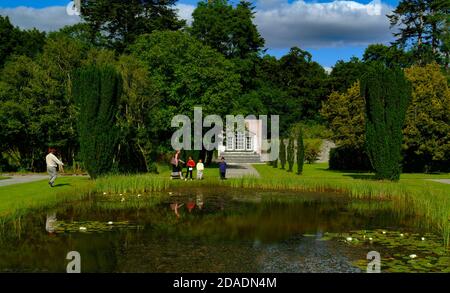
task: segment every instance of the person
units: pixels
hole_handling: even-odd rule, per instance
[[[57,175],[57,169],[56,169],[59,165],[59,169],[62,173],[64,164],[55,156],[56,151],[54,148],[50,148],[49,151],[48,156],[47,154],[46,159],[47,171],[49,175],[49,182],[48,182],[51,187],[54,187],[54,183],[56,179]]]
[[[176,174],[178,175],[180,179],[183,179],[182,171],[181,168],[180,163],[185,163],[181,160],[180,159],[180,150],[177,150],[173,157],[172,158],[171,162],[172,166],[172,174]],[[173,175],[172,176],[173,179]]]
[[[189,156],[186,166],[187,167],[185,179],[186,180],[187,180],[189,176],[192,181],[193,178],[193,169],[195,166],[195,161],[191,158],[193,157]]]
[[[201,159],[200,158],[196,166],[197,172],[197,178],[198,180],[202,180],[203,178],[204,164],[203,164]]]
[[[220,178],[223,180],[226,179],[226,173],[227,165],[225,161],[225,158],[223,157],[221,157],[221,161],[219,163]]]

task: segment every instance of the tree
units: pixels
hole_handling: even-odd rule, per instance
[[[33,57],[42,51],[46,36],[45,33],[39,31],[35,29],[31,30],[21,30],[13,26],[10,21],[8,17],[4,17],[0,15],[0,67],[2,67],[8,58],[13,55],[24,55],[29,57]]]
[[[284,139],[281,139],[280,142],[280,151],[279,156],[281,167],[281,169],[285,169],[286,161],[286,147],[284,143]]]
[[[411,94],[409,82],[405,78],[402,70],[398,68],[390,69],[379,63],[374,63],[367,67],[367,71],[361,81],[361,94],[365,100],[366,138],[367,150],[377,178],[380,179],[399,180],[401,169],[400,165],[401,159],[402,130],[404,123],[407,109]]]
[[[363,61],[367,63],[370,62],[376,61],[380,62],[384,64],[388,67],[399,67],[404,68],[409,67],[412,63],[412,57],[410,52],[405,52],[401,49],[397,48],[397,46],[386,46],[382,44],[370,44],[366,49],[363,55]]]
[[[448,16],[450,12],[450,2],[447,0],[402,0],[395,9],[392,14],[388,15],[392,27],[398,28],[393,34],[396,39],[394,43],[406,48],[411,48],[415,58],[419,64],[424,64],[435,61],[448,67],[448,59],[449,53],[448,48],[444,43],[450,29]]]
[[[283,115],[280,119],[280,124],[292,125],[299,120],[315,120],[320,118],[318,114],[322,101],[326,98],[327,94],[326,82],[327,76],[324,69],[317,63],[313,61],[310,53],[294,46],[287,55],[283,56],[280,60],[280,64],[281,78],[280,83],[287,94],[285,100],[277,101],[285,106],[286,112],[278,113]]]
[[[360,150],[364,148],[365,137],[365,130],[364,126],[365,122],[364,115],[364,100],[360,93],[360,84],[358,80],[349,88],[345,92],[341,93],[335,91],[331,93],[327,100],[323,104],[320,113],[327,123],[332,132],[331,138],[337,145],[347,147],[353,149]]]
[[[296,155],[297,165],[297,173],[298,175],[302,174],[303,170],[303,166],[305,157],[305,150],[303,138],[303,134],[301,128],[297,136],[297,151]]]
[[[116,118],[122,86],[122,80],[120,76],[112,65],[106,66],[96,66],[90,65],[77,70],[73,83],[73,95],[79,108],[78,125],[80,144],[80,154],[86,169],[92,178],[96,178],[113,170],[117,144],[118,140],[118,131],[116,123]]]
[[[294,144],[294,138],[290,136],[287,149],[287,156],[288,168],[288,172],[292,172],[294,164],[295,149]]]
[[[405,73],[406,77],[412,84],[412,100],[406,115],[406,124],[403,130],[404,137],[403,148],[405,156],[404,161],[405,168],[409,171],[421,172],[434,171],[447,171],[450,167],[450,90],[445,76],[441,71],[437,64],[429,64],[425,66],[416,66],[406,69]]]
[[[347,62],[340,60],[334,65],[329,77],[329,88],[331,91],[344,92],[349,88],[357,81],[358,81],[364,72],[364,63],[356,57],[353,57]]]
[[[151,79],[159,90],[161,101],[154,109],[151,114],[153,116],[149,131],[151,131],[151,136],[157,138],[162,152],[169,149],[170,138],[174,130],[170,123],[174,115],[183,114],[193,119],[194,106],[201,106],[204,115],[216,114],[223,117],[228,114],[239,111],[239,106],[234,98],[240,95],[239,75],[235,73],[234,64],[222,55],[186,33],[166,31],[140,36],[135,45],[131,47],[132,55],[142,62],[149,73]],[[212,157],[211,151],[208,157]]]
[[[228,58],[235,58],[246,59],[249,55],[260,52],[264,45],[264,40],[259,33],[256,26],[253,23],[254,14],[252,4],[246,1],[240,1],[235,8],[229,4],[227,0],[216,0],[214,1],[205,1],[199,2],[192,15],[193,19],[191,30],[192,35],[223,54]]]
[[[83,1],[81,10],[82,14],[82,18],[86,21],[90,28],[91,36],[93,40],[97,39],[98,33],[102,33],[108,40],[109,46],[122,53],[126,47],[134,42],[139,35],[151,33],[158,30],[178,30],[184,26],[185,22],[178,19],[176,15],[176,11],[172,8],[177,0],[125,0],[98,0],[94,1]]]

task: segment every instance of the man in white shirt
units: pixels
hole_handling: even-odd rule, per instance
[[[49,153],[46,157],[47,171],[50,177],[49,182],[49,184],[52,188],[57,176],[57,169],[58,165],[61,171],[64,165],[55,155],[54,155],[56,151],[54,148],[49,148]]]

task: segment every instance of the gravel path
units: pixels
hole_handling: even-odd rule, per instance
[[[46,175],[24,175],[20,176],[6,176],[10,178],[6,179],[0,180],[0,187],[5,186],[22,183],[25,183],[37,181],[41,180],[48,179],[48,176]]]
[[[250,164],[235,164],[229,163],[231,164],[227,164],[227,168],[226,175],[227,178],[238,178],[246,176],[260,177],[260,176],[256,169]]]
[[[446,184],[450,184],[450,179],[430,179],[428,180],[433,181]]]

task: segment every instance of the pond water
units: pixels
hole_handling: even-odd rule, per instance
[[[450,272],[450,252],[444,247],[438,234],[434,234],[418,216],[388,201],[355,200],[338,193],[303,193],[224,189],[208,189],[175,190],[149,194],[99,194],[83,201],[67,203],[50,210],[34,212],[13,222],[3,223],[1,227],[0,252],[0,272],[65,272],[69,262],[66,258],[68,252],[76,251],[81,254],[81,272],[365,272],[368,262],[367,255],[370,250],[381,253],[381,272]]]

